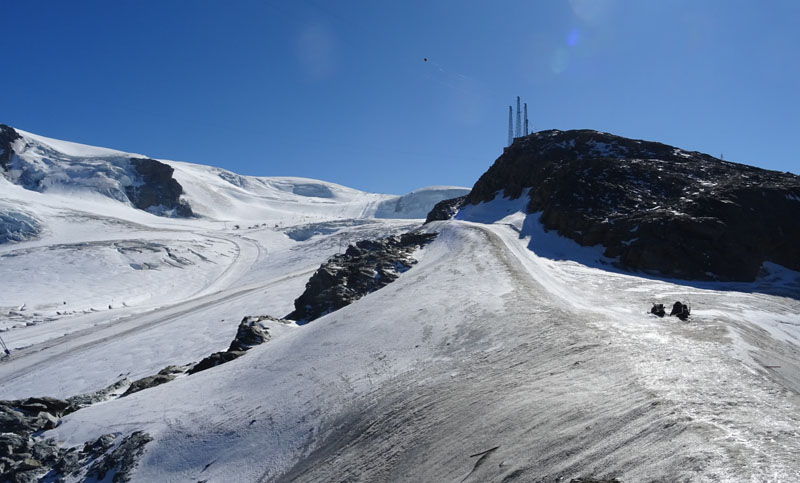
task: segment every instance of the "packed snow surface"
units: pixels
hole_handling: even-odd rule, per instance
[[[43,435],[74,446],[106,434],[144,430],[153,436],[133,476],[134,481],[566,481],[579,476],[615,477],[623,481],[799,481],[800,472],[800,275],[777,266],[764,266],[764,277],[751,284],[695,284],[621,272],[594,247],[582,247],[543,229],[536,214],[525,214],[526,197],[511,201],[499,194],[494,201],[464,208],[453,221],[431,223],[423,229],[440,233],[436,240],[415,255],[420,262],[390,285],[305,326],[279,324],[270,328],[273,338],[230,363],[72,413]],[[9,282],[1,295],[3,338],[15,352],[0,363],[0,399],[40,395],[65,397],[102,388],[122,378],[151,375],[167,365],[189,363],[227,347],[245,315],[285,316],[318,264],[356,240],[381,237],[419,227],[421,220],[373,219],[390,195],[372,195],[329,183],[299,178],[248,178],[214,168],[170,162],[194,209],[204,217],[184,220],[159,218],[97,193],[40,193],[0,180],[0,199],[41,221],[45,230],[34,240],[0,245],[0,274]],[[690,322],[648,315],[651,303],[690,302]]]

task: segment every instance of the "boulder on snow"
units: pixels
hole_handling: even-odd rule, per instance
[[[663,304],[653,304],[650,313],[658,316],[659,317],[663,317],[666,315],[665,308]]]
[[[675,316],[684,321],[686,321],[690,314],[690,310],[688,306],[678,301],[676,301],[673,305],[672,309],[669,315],[671,316]]]

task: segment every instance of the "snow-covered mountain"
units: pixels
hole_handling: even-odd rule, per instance
[[[33,240],[0,244],[0,272],[7,283],[1,293],[3,338],[13,351],[0,365],[0,416],[2,449],[15,458],[0,461],[4,475],[73,481],[129,478],[133,481],[449,481],[472,482],[561,481],[617,478],[621,481],[797,481],[800,477],[798,426],[800,415],[800,273],[767,262],[755,282],[692,282],[620,271],[600,246],[586,247],[546,229],[540,214],[528,212],[531,186],[522,186],[515,198],[502,191],[461,206],[453,219],[422,224],[420,219],[374,218],[398,207],[416,215],[423,205],[466,192],[435,188],[396,198],[365,193],[328,183],[295,178],[251,178],[208,167],[165,161],[195,216],[168,218],[145,211],[92,186],[34,190],[0,179],[0,196],[17,221],[21,212],[40,225]],[[317,284],[351,304],[301,325],[280,319],[298,308],[294,301]],[[689,321],[649,314],[652,303],[689,303]],[[413,230],[437,236],[406,236],[348,246],[358,240],[379,239]],[[407,258],[396,262],[381,250],[388,247]],[[24,154],[23,141],[15,140],[12,157]],[[41,142],[22,133],[25,146]],[[66,157],[72,152],[49,145]]]

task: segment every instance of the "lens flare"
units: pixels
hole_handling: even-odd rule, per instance
[[[571,47],[573,47],[577,45],[580,41],[580,33],[578,29],[576,28],[572,28],[574,29],[571,29],[567,36],[567,45]]]

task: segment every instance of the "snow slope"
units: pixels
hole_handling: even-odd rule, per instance
[[[306,326],[295,328],[226,365],[72,414],[50,434],[67,444],[77,444],[109,431],[130,432],[141,428],[154,436],[135,475],[135,481],[509,481],[568,480],[580,476],[617,477],[624,481],[795,481],[800,478],[798,426],[800,403],[796,375],[800,369],[798,299],[753,291],[754,285],[697,287],[614,272],[571,260],[573,254],[590,261],[593,252],[544,233],[508,200],[464,211],[458,217],[480,221],[435,222],[428,229],[440,232],[439,238],[419,255],[421,262],[391,285]],[[689,298],[693,306],[692,323],[647,315],[650,302]],[[263,294],[262,307],[269,308],[282,294]],[[798,274],[788,274],[783,287],[797,287]]]

